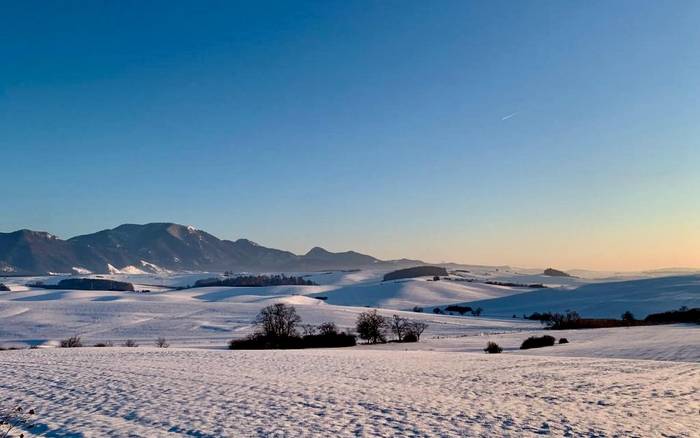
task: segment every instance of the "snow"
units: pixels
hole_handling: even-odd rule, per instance
[[[231,436],[510,436],[514,437],[559,436],[696,436],[700,366],[689,363],[579,358],[567,358],[416,351],[356,349],[285,351],[163,350],[140,348],[94,348],[10,351],[0,353],[0,389],[7,400],[17,401],[35,410],[38,425],[34,433],[49,436],[189,436],[208,437]]]
[[[335,306],[305,295],[293,295],[289,293],[290,286],[280,286],[272,288],[197,288],[157,293],[29,289],[25,291],[0,293],[0,314],[8,314],[0,328],[0,344],[24,344],[37,345],[48,344],[76,334],[91,342],[132,338],[147,343],[164,334],[175,345],[225,344],[231,337],[243,336],[251,332],[253,320],[261,308],[272,303],[281,302],[295,305],[305,323],[316,324],[326,321],[333,321],[343,329],[352,328],[358,313],[367,310],[361,307]],[[431,326],[428,332],[442,335],[539,328],[539,323],[528,321],[495,320],[486,318],[465,318],[381,309],[381,313],[387,316],[397,313],[416,319],[426,320]]]
[[[621,314],[628,310],[640,319],[649,314],[678,309],[682,306],[692,307],[700,307],[700,275],[684,275],[652,278],[584,284],[574,289],[542,289],[496,299],[470,302],[469,305],[483,307],[485,315],[496,316],[528,315],[534,312],[563,312],[567,310],[574,310],[585,317],[619,318]]]
[[[677,325],[646,326],[619,328],[576,330],[529,330],[523,326],[521,331],[514,328],[503,330],[466,331],[461,334],[454,333],[446,335],[429,337],[419,343],[402,345],[404,349],[452,352],[463,352],[478,353],[482,352],[488,341],[493,341],[503,348],[505,353],[523,355],[541,355],[550,356],[660,360],[682,362],[700,362],[700,325]],[[547,348],[520,350],[521,342],[530,336],[551,335],[557,339],[566,338],[569,344],[560,344]],[[393,344],[371,346],[375,349],[393,349]]]
[[[397,309],[409,309],[415,306],[424,307],[451,303],[501,297],[521,293],[529,289],[522,289],[494,286],[481,283],[473,283],[449,281],[440,281],[434,282],[424,278],[417,278],[384,282],[378,281],[370,281],[345,285],[329,289],[317,294],[327,297],[327,303],[344,305],[382,307]]]
[[[115,274],[141,275],[146,274],[146,271],[140,269],[132,265],[128,265],[120,269],[115,272],[114,271],[110,269],[110,273]]]
[[[140,260],[139,267],[132,265],[128,265],[121,268],[117,268],[110,264],[107,265],[109,275],[118,275],[141,276],[146,276],[150,274],[159,274],[163,275],[170,274],[171,271],[144,260]],[[91,272],[85,270],[85,272],[76,271],[77,273],[82,275],[91,274]]]
[[[416,436],[666,436],[692,437],[699,407],[700,365],[700,325],[670,325],[588,330],[545,331],[538,322],[510,318],[546,304],[570,307],[583,313],[633,311],[643,317],[644,310],[696,302],[700,280],[694,275],[617,280],[543,278],[536,273],[482,267],[450,278],[474,278],[473,282],[419,278],[382,283],[383,272],[373,270],[293,274],[313,279],[319,286],[283,286],[252,288],[223,287],[174,289],[217,274],[206,273],[115,273],[98,277],[132,282],[140,292],[49,290],[25,286],[31,282],[53,283],[70,276],[2,278],[12,291],[0,293],[0,347],[41,347],[0,353],[0,392],[6,402],[18,402],[37,411],[37,434],[48,436]],[[430,324],[419,343],[295,351],[227,351],[227,341],[252,333],[254,317],[263,306],[279,302],[294,305],[306,325],[332,321],[344,330],[351,329],[364,306],[381,306],[378,310],[383,316],[399,315]],[[429,306],[496,297],[481,302],[487,316],[469,317],[432,314]],[[57,349],[59,340],[78,334],[86,345],[109,341],[117,345],[133,338],[141,347]],[[520,343],[530,335],[566,337],[570,343],[540,349],[519,350]],[[484,280],[536,283],[540,279],[562,288],[539,290],[483,284]],[[489,340],[505,348],[502,355],[485,355],[483,349]],[[172,347],[166,350],[151,347],[157,337],[165,336]],[[426,313],[405,311],[417,305],[426,306]]]
[[[535,290],[488,285],[483,283],[442,280],[432,281],[422,278],[382,282],[384,271],[363,270],[347,272],[337,271],[307,274],[319,286],[229,287],[194,288],[177,290],[171,288],[193,284],[197,279],[211,277],[211,273],[112,274],[97,277],[133,282],[137,291],[149,290],[149,293],[98,291],[47,290],[27,287],[26,283],[41,281],[52,283],[68,277],[8,277],[2,280],[13,291],[0,293],[0,314],[8,315],[0,326],[0,343],[40,345],[78,334],[92,342],[133,338],[150,343],[155,337],[167,334],[173,345],[214,344],[222,345],[231,337],[242,336],[251,331],[253,318],[263,306],[277,302],[294,304],[306,322],[316,324],[329,320],[346,329],[352,327],[357,314],[367,306],[380,308],[387,317],[397,312],[411,318],[423,319],[432,324],[428,334],[438,336],[469,336],[500,331],[516,332],[541,329],[539,323],[510,317],[536,311],[575,309],[585,316],[617,316],[628,309],[641,318],[649,311],[669,310],[683,305],[700,306],[700,280],[698,276],[679,276],[615,282],[590,282],[576,288]],[[494,300],[476,301],[485,310],[481,318],[441,316],[430,313],[433,305],[475,301],[485,297],[502,297]],[[491,271],[490,276],[512,281],[515,276],[528,275],[500,269]],[[632,357],[668,359],[666,352],[654,351]],[[414,306],[425,307],[426,313],[400,312]],[[488,272],[483,267],[470,273],[481,275]],[[651,343],[656,329],[651,330],[647,344]],[[643,345],[631,350],[641,352]]]
[[[76,274],[81,275],[89,275],[93,273],[91,271],[81,267],[72,267],[72,269]]]

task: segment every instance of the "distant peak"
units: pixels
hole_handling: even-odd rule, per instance
[[[43,231],[37,231],[26,229],[21,229],[10,234],[15,234],[27,237],[36,237],[53,240],[58,238],[56,236],[47,232]]]
[[[330,254],[330,252],[325,249],[321,247],[316,246],[309,250],[306,255],[308,256],[311,255],[321,255]]]
[[[242,238],[235,240],[235,243],[239,244],[243,244],[257,247],[261,246],[257,243],[248,239]]]
[[[547,276],[558,277],[571,277],[571,275],[563,271],[556,269],[552,268],[548,268],[544,270],[543,274]]]

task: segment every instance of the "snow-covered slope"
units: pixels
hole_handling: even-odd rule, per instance
[[[692,307],[700,307],[700,276],[696,275],[678,276],[586,284],[574,289],[543,289],[505,297],[471,302],[469,305],[482,307],[486,316],[505,316],[529,314],[533,312],[563,312],[567,310],[575,310],[585,317],[619,318],[622,313],[629,310],[638,318],[642,318],[649,314],[677,309],[682,306]]]
[[[423,307],[467,301],[499,297],[526,292],[531,289],[516,288],[495,286],[482,283],[449,281],[450,280],[433,281],[428,278],[416,278],[382,282],[380,278],[371,278],[364,281],[330,287],[314,295],[326,297],[328,303],[342,305],[382,307],[400,309],[410,309],[415,306]]]

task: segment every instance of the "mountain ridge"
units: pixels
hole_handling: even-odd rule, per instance
[[[354,251],[332,252],[317,246],[301,256],[285,250],[266,247],[244,238],[233,240],[220,239],[213,235],[193,227],[169,222],[154,222],[145,224],[123,224],[111,229],[104,229],[94,233],[75,236],[64,240],[44,231],[20,230],[8,233],[0,233],[0,272],[16,274],[36,274],[82,272],[108,273],[116,267],[120,269],[151,265],[163,269],[177,271],[240,271],[253,272],[276,271],[312,271],[336,269],[353,269],[377,266],[397,267],[424,263],[418,260],[406,260],[386,261]]]

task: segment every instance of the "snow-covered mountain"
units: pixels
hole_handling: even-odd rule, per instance
[[[22,230],[11,233],[0,233],[0,270],[5,273],[30,274],[83,272],[108,273],[113,270],[136,269],[152,272],[159,270],[176,270],[217,271],[228,270],[258,272],[263,271],[306,271],[336,269],[352,269],[381,266],[402,266],[407,263],[416,264],[420,261],[381,261],[373,257],[352,251],[335,253],[317,247],[302,256],[288,251],[264,247],[246,239],[233,241],[220,239],[202,230],[172,223],[150,223],[145,225],[127,224],[94,233],[63,240],[45,232]]]

